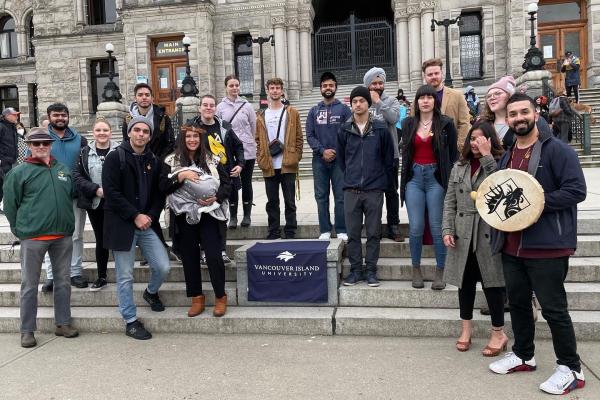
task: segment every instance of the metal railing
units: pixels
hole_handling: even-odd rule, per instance
[[[184,122],[183,119],[183,111],[182,107],[183,107],[181,103],[177,103],[175,112],[173,115],[172,120],[172,124],[175,137],[179,136],[180,129]]]

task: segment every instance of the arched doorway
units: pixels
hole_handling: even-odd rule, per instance
[[[313,45],[313,68],[314,84],[318,86],[320,75],[326,71],[330,71],[337,75],[338,84],[360,83],[365,72],[375,65],[385,69],[389,80],[397,80],[397,73],[393,13],[390,0],[374,0],[367,2],[363,0],[313,0],[313,6],[315,11]]]
[[[546,69],[552,72],[554,88],[560,90],[564,89],[564,75],[560,72],[565,52],[570,51],[580,59],[581,87],[585,88],[587,84],[587,16],[587,2],[583,0],[540,0],[538,14],[538,42],[546,60]]]

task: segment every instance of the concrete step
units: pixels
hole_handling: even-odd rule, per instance
[[[195,318],[187,317],[187,307],[169,307],[163,312],[152,312],[149,307],[139,307],[138,316],[148,330],[154,334],[161,333],[241,334],[271,334],[294,335],[333,335],[332,319],[335,311],[332,307],[228,307],[226,314],[220,318],[213,317],[211,308]],[[73,325],[83,332],[92,332],[96,333],[113,332],[124,333],[124,323],[115,307],[72,307]],[[2,307],[0,311],[0,333],[19,332],[20,324],[18,307]],[[41,306],[38,310],[37,327],[40,332],[54,332],[53,308]]]
[[[117,307],[118,303],[117,288],[115,284],[109,284],[106,288],[96,292],[92,292],[87,288],[82,289],[72,288],[71,297],[71,307]],[[191,300],[186,296],[185,285],[183,282],[165,282],[161,287],[159,293],[161,299],[166,307],[185,307],[191,305]],[[0,284],[0,307],[19,307],[19,302],[20,284]],[[134,283],[133,290],[135,303],[140,307],[149,307],[143,297],[144,290],[148,287],[146,282],[144,283]],[[237,295],[235,283],[229,282],[225,284],[225,290],[228,297],[228,305],[237,305]],[[39,290],[38,301],[40,306],[52,306],[53,302],[53,297],[51,293],[41,293],[41,284]],[[210,282],[204,282],[203,287],[203,291],[206,297],[206,303],[213,306],[215,297]]]
[[[600,257],[571,257],[569,261],[570,266],[566,280],[568,282],[600,282]],[[377,275],[382,281],[386,281],[386,285],[390,281],[412,281],[412,263],[410,258],[380,258],[377,265]],[[433,281],[436,263],[434,258],[421,258],[421,268],[425,281]],[[349,260],[345,258],[342,264],[342,275],[345,276],[350,272],[350,265]]]
[[[440,309],[447,308],[459,308],[458,297],[458,288],[450,285],[444,290],[438,291],[431,290],[431,284],[427,282],[424,289],[414,289],[409,281],[382,281],[380,287],[374,288],[370,287],[365,284],[358,284],[354,286],[340,286],[339,291],[339,298],[340,306],[371,307],[432,308]],[[565,286],[570,310],[593,311],[600,311],[600,283],[566,283]],[[476,309],[487,303],[479,284],[476,299]]]
[[[335,316],[335,335],[344,335],[386,336],[405,337],[459,337],[461,329],[461,322],[458,309],[401,308],[349,307],[338,307]],[[596,311],[570,311],[577,340],[592,340],[597,341],[600,336],[600,312]],[[475,330],[474,337],[489,337],[490,322],[489,317],[481,315],[476,311],[473,316],[473,321]],[[536,325],[536,338],[551,339],[549,328],[540,313]],[[506,313],[505,332],[512,334],[510,315]]]

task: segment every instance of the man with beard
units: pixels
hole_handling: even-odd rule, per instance
[[[75,167],[79,157],[82,148],[87,147],[87,139],[76,132],[73,128],[69,127],[69,111],[66,105],[59,103],[51,104],[47,109],[47,113],[49,121],[48,132],[54,141],[52,145],[51,154],[54,159],[71,170]],[[86,219],[86,210],[77,207],[77,199],[72,199],[72,206],[75,219],[75,228],[72,237],[73,246],[71,260],[71,268],[70,273],[72,285],[78,288],[84,288],[88,286],[88,282],[82,277],[83,232]],[[49,292],[53,290],[53,279],[52,266],[50,258],[47,253],[43,263],[46,270],[46,280],[42,287],[42,292]]]
[[[518,169],[527,172],[536,178],[544,190],[544,210],[536,223],[521,231],[506,233],[492,230],[492,249],[495,254],[501,253],[514,337],[513,351],[506,354],[504,358],[490,364],[489,369],[498,374],[535,370],[534,347],[535,326],[531,300],[533,290],[542,309],[542,315],[549,325],[558,366],[551,377],[540,385],[540,389],[551,394],[564,394],[585,385],[572,322],[568,311],[564,282],[568,270],[569,256],[574,254],[577,243],[577,204],[586,198],[586,183],[577,155],[570,146],[555,138],[550,130],[535,124],[539,117],[534,101],[526,95],[518,93],[510,97],[507,104],[507,123],[516,136],[516,143],[503,155],[498,164],[500,169]]]
[[[267,198],[266,210],[268,217],[268,234],[267,239],[272,240],[281,238],[280,227],[280,212],[279,189],[280,185],[284,200],[286,223],[284,229],[286,239],[294,239],[297,227],[295,196],[296,192],[295,181],[303,149],[303,137],[299,113],[296,109],[290,106],[286,106],[281,102],[284,87],[283,80],[279,78],[270,78],[266,84],[269,100],[268,109],[259,111],[257,118],[256,140],[257,144],[257,162],[263,173]]]
[[[391,97],[384,93],[385,88],[386,74],[383,68],[373,67],[365,74],[363,79],[364,85],[369,89],[372,102],[369,110],[374,119],[382,121],[386,123],[392,139],[391,143],[394,148],[394,154],[393,173],[395,178],[391,180],[390,185],[385,192],[385,197],[387,216],[387,236],[391,239],[397,242],[404,241],[399,226],[399,209],[400,205],[398,188],[399,154],[398,144],[399,142],[396,126],[400,113],[400,103],[396,98]]]
[[[343,173],[336,157],[337,141],[337,134],[342,124],[346,122],[352,115],[350,108],[335,98],[337,83],[335,76],[330,72],[324,72],[320,80],[320,88],[323,100],[310,109],[306,122],[306,132],[307,140],[313,151],[312,163],[315,199],[317,203],[318,210],[320,234],[319,239],[330,239],[332,226],[330,221],[329,204],[329,198],[330,184],[333,192],[335,204],[335,231],[338,238],[348,241],[344,217],[343,184]]]
[[[446,87],[443,82],[442,71],[443,63],[440,58],[425,60],[422,65],[422,71],[426,83],[434,88],[437,92],[436,101],[442,113],[443,114],[453,119],[458,134],[457,141],[459,152],[461,151],[470,127],[470,115],[468,106],[465,98],[460,91]]]

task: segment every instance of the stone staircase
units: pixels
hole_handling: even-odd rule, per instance
[[[580,90],[580,102],[591,106],[593,110],[592,114],[599,122],[591,125],[591,155],[583,155],[583,144],[572,142],[572,145],[578,153],[582,167],[600,167],[600,88],[592,88],[588,89],[584,89]]]
[[[338,306],[322,306],[310,304],[303,306],[239,306],[235,261],[226,267],[226,290],[230,307],[223,318],[213,318],[210,309],[196,318],[188,318],[186,312],[190,302],[185,295],[185,286],[182,266],[174,261],[167,280],[159,293],[167,308],[165,312],[153,314],[141,296],[149,278],[149,269],[136,264],[134,293],[139,315],[152,332],[175,333],[215,333],[327,335],[433,336],[442,337],[455,337],[461,332],[456,288],[450,287],[443,291],[432,291],[428,281],[425,289],[418,290],[411,287],[411,266],[408,241],[398,243],[383,239],[378,273],[383,282],[379,288],[371,288],[362,283],[352,287],[338,286],[336,293]],[[600,336],[600,219],[580,219],[579,224],[578,248],[567,277],[566,289],[577,336],[580,340],[598,340]],[[124,327],[117,308],[114,264],[110,262],[108,272],[109,287],[98,292],[72,288],[72,311],[75,325],[83,332],[122,332]],[[19,246],[10,247],[15,238],[9,233],[6,221],[3,217],[0,221],[0,332],[19,332],[19,297],[20,283]],[[261,225],[243,229],[229,230],[227,252],[233,258],[235,250],[266,236],[267,228]],[[53,326],[52,296],[39,292],[38,328],[43,331],[50,331]],[[91,282],[96,276],[94,257],[94,238],[90,226],[85,226],[84,275]],[[424,246],[423,265],[426,280],[433,278],[434,264],[432,246]],[[489,318],[474,314],[475,336],[487,337],[489,328]],[[318,236],[318,225],[300,225],[297,234],[298,238],[309,239]],[[208,305],[214,304],[214,294],[209,282],[207,270],[203,267],[204,288]],[[537,324],[538,336],[548,338],[551,334],[541,317]],[[349,261],[344,257],[340,273],[342,277],[349,272]],[[484,299],[479,288],[476,302],[481,305]],[[507,331],[510,331],[510,317],[507,313]],[[42,270],[41,279],[46,279]]]

